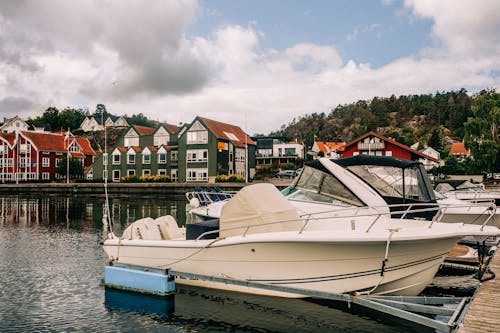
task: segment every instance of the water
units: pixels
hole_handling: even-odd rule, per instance
[[[106,259],[100,244],[103,238],[102,216],[103,198],[87,196],[26,196],[0,196],[0,332],[246,332],[422,332],[423,328],[384,318],[376,318],[359,311],[354,313],[338,309],[338,305],[323,302],[250,295],[198,288],[179,286],[175,295],[162,298],[120,292],[104,288],[103,276]],[[182,225],[186,218],[184,201],[180,198],[137,197],[110,197],[110,205],[114,231],[118,234],[132,221],[147,216],[156,217],[171,213]]]

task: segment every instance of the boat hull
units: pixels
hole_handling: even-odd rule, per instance
[[[332,241],[301,241],[297,236],[294,240],[284,241],[253,241],[249,236],[248,240],[232,243],[222,240],[209,242],[205,241],[173,241],[109,240],[105,242],[104,249],[111,259],[121,263],[157,268],[168,268],[176,271],[303,289],[335,293],[366,291],[377,293],[401,295],[417,295],[429,284],[451,248],[458,241],[459,237],[428,239],[390,243],[385,263],[387,241],[352,242]],[[269,295],[295,297],[299,295],[197,280],[188,280],[178,279],[177,282],[207,287]]]

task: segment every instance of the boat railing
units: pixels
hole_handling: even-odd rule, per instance
[[[373,217],[373,220],[364,232],[369,232],[382,216],[388,216],[394,218],[392,215],[400,215],[397,219],[403,219],[410,214],[429,212],[435,211],[436,213],[430,222],[428,227],[431,229],[435,222],[440,222],[447,209],[453,209],[459,207],[479,207],[475,204],[451,205],[440,205],[437,203],[409,203],[405,204],[398,204],[375,206],[363,206],[321,211],[302,215],[297,219],[270,222],[268,223],[262,223],[255,225],[248,225],[208,231],[198,236],[195,240],[199,240],[210,234],[218,233],[222,231],[230,231],[240,229],[244,229],[242,236],[246,236],[251,229],[253,228],[284,223],[299,222],[303,224],[298,232],[299,234],[304,231],[311,221],[334,219],[344,219],[364,217]],[[485,214],[486,218],[484,222],[481,226],[481,231],[492,220],[496,212],[496,205],[491,204],[483,206],[484,210],[480,215]],[[375,210],[378,208],[385,208],[389,208],[389,211],[381,212]],[[352,212],[345,215],[338,215],[343,212]],[[330,213],[335,213],[335,215],[326,215]],[[390,210],[394,208],[399,210]]]
[[[194,190],[196,191],[187,192],[185,195],[188,202],[190,202],[194,198],[198,200],[200,206],[206,206],[212,203],[229,199],[234,196],[237,192],[228,191],[214,190],[204,189]]]
[[[326,216],[322,217],[320,216],[314,217],[311,215],[324,214],[328,212],[312,213],[301,216],[299,219],[293,219],[263,223],[227,228],[208,231],[201,234],[195,240],[200,240],[208,235],[218,233],[225,231],[231,231],[241,229],[245,229],[241,237],[245,237],[252,228],[257,228],[270,225],[298,222],[303,223],[301,228],[297,231],[300,235],[302,233],[311,221],[334,219],[344,219],[364,217],[373,217],[374,219],[365,231],[369,233],[372,228],[379,220],[383,216],[402,213],[406,212],[407,210],[384,212],[377,212],[371,211],[361,214],[357,208],[353,214],[338,216]],[[426,212],[439,210],[439,207],[433,207],[429,208],[415,209],[411,212]],[[340,210],[333,210],[329,212],[337,212]]]

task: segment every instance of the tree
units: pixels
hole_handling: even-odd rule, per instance
[[[69,160],[69,167],[70,179],[73,178],[79,178],[83,176],[83,167],[81,161],[81,160],[71,156]],[[67,157],[63,157],[60,162],[58,167],[57,168],[57,173],[63,176],[67,176]]]

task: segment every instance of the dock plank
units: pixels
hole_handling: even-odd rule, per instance
[[[465,316],[462,327],[459,328],[458,333],[475,333],[496,332],[500,332],[500,303],[499,291],[500,289],[500,278],[498,275],[496,278],[482,283],[471,304]],[[490,264],[490,269],[496,274],[500,274],[500,254],[495,254],[495,255]]]

